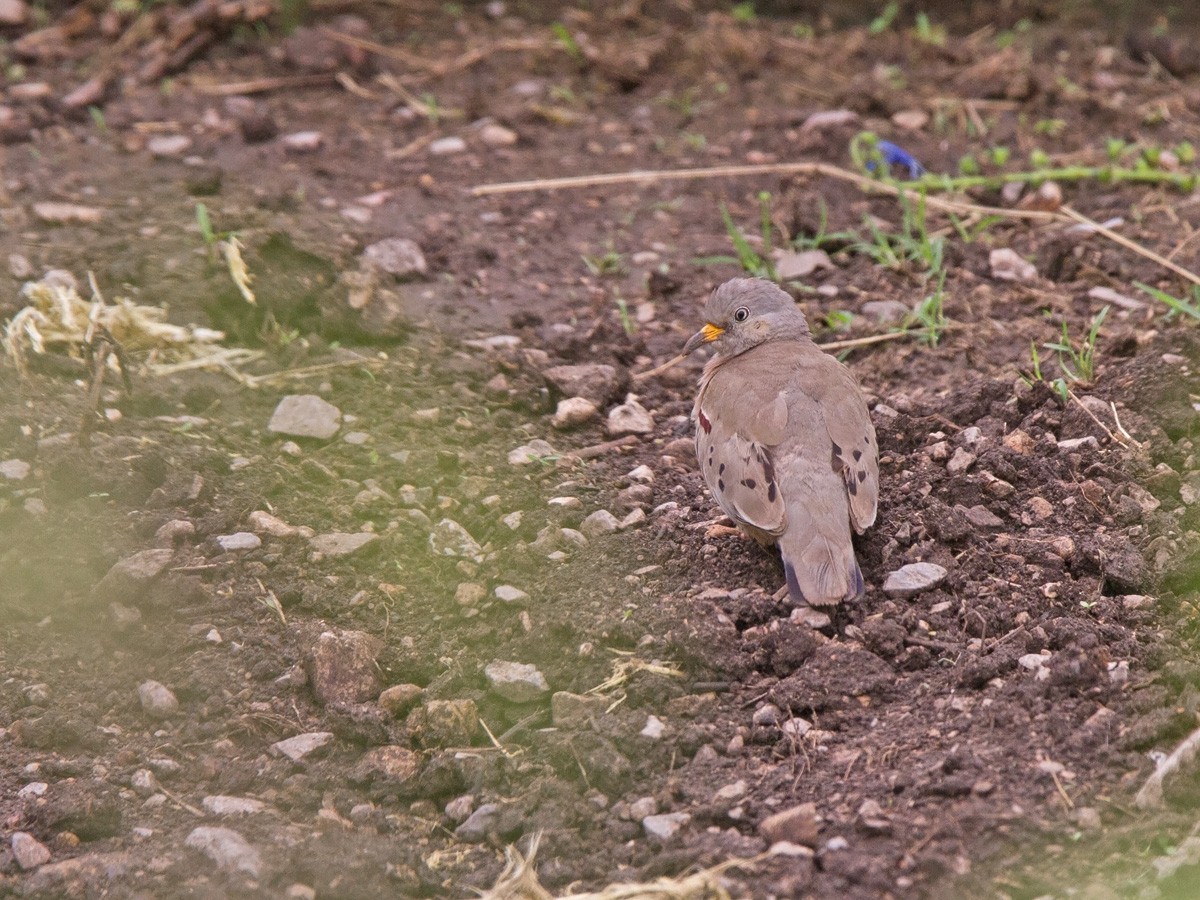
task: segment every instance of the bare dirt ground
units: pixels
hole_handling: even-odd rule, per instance
[[[106,299],[165,307],[170,321],[223,330],[225,347],[255,351],[224,366],[158,368],[174,357],[127,349],[131,391],[112,373],[88,411],[90,370],[72,342],[0,366],[0,897],[472,897],[541,836],[526,883],[506,896],[617,895],[611,885],[672,878],[676,897],[1193,897],[1200,882],[1195,777],[1165,781],[1165,796],[1145,810],[1136,797],[1156,763],[1196,728],[1197,337],[1189,273],[1200,270],[1196,196],[1168,182],[1195,173],[1200,71],[1181,23],[1005,4],[994,22],[867,15],[849,24],[748,6],[365,5],[315,13],[288,37],[276,11],[247,4],[29,10],[26,24],[7,26],[0,310],[6,320],[27,304],[21,287],[52,269],[70,271],[89,301],[88,272]],[[721,209],[744,235],[747,267],[765,270],[773,248],[824,252],[776,261],[822,343],[892,335],[841,350],[868,393],[882,451],[880,520],[859,542],[867,595],[815,630],[771,598],[783,580],[777,557],[719,526],[695,468],[688,419],[699,356],[656,377],[632,379],[672,356],[698,325],[708,290],[743,271]],[[867,188],[849,148],[862,131],[901,145],[934,174],[1017,178],[931,187],[925,210]],[[486,183],[632,171],[820,161],[863,181],[793,171],[474,194]],[[323,439],[267,429],[285,395],[318,395],[340,414]],[[627,437],[609,430],[609,413],[632,391],[654,426]],[[232,279],[217,242],[235,232],[258,303],[250,305]],[[402,237],[413,270],[401,278],[371,263],[372,245]],[[890,573],[916,561],[946,570],[922,589],[883,590]],[[1091,377],[1044,344],[1065,341],[1078,351],[1102,308]],[[553,421],[559,399],[581,392],[598,408],[574,425]]]

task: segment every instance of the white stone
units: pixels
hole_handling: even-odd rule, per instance
[[[144,711],[153,718],[167,718],[177,713],[179,709],[179,701],[171,690],[159,682],[152,680],[147,680],[138,687],[138,695],[140,703]]]
[[[435,156],[457,154],[465,151],[467,148],[466,142],[460,137],[456,136],[449,136],[435,140],[428,145],[428,152]]]
[[[49,861],[51,857],[51,851],[44,845],[31,835],[25,832],[18,831],[13,834],[11,841],[11,845],[13,856],[20,868],[27,871],[38,867]]]
[[[573,397],[561,400],[557,405],[556,410],[551,419],[551,425],[558,430],[566,430],[580,426],[596,418],[599,411],[596,405],[591,401],[582,397]]]
[[[884,593],[893,598],[906,599],[937,586],[947,577],[948,573],[944,567],[933,563],[920,562],[906,565],[888,575],[883,586]]]
[[[309,542],[314,550],[326,557],[338,557],[350,555],[378,539],[378,534],[367,532],[355,533],[333,533],[313,536]]]
[[[648,466],[644,464],[636,467],[625,475],[630,482],[635,482],[649,484],[654,482],[655,478],[653,470]]]
[[[1010,248],[998,248],[990,251],[989,260],[992,277],[1001,280],[1027,282],[1035,281],[1038,277],[1037,271],[1033,264],[1026,260]]]
[[[288,395],[281,399],[273,413],[267,427],[270,432],[289,436],[325,440],[332,438],[340,427],[342,415],[339,409],[316,395]]]
[[[654,421],[652,416],[639,402],[635,395],[629,394],[623,404],[614,408],[609,412],[607,420],[607,431],[614,436],[619,436],[631,434],[648,434],[654,431]]]
[[[530,598],[527,593],[513,586],[505,584],[497,586],[494,590],[495,597],[503,602],[511,604],[520,603],[527,603]]]
[[[320,149],[325,141],[322,132],[311,130],[307,130],[283,136],[280,140],[285,149],[290,152],[299,153],[311,153]]]
[[[18,790],[16,795],[18,799],[27,799],[41,797],[45,795],[49,787],[48,783],[38,781],[28,783]]]
[[[11,459],[0,462],[0,477],[10,480],[17,481],[25,479],[30,474],[31,468],[30,464],[24,460],[16,459]]]
[[[620,523],[611,512],[602,509],[589,514],[580,524],[579,530],[588,538],[593,538],[617,531],[620,527]]]
[[[250,532],[237,532],[232,534],[218,536],[216,540],[221,549],[226,552],[243,551],[258,549],[262,544],[261,538],[257,535]]]
[[[192,139],[186,135],[157,135],[152,137],[147,141],[146,148],[153,155],[157,157],[172,157],[181,156],[192,147]]]
[[[946,466],[948,474],[953,475],[959,475],[964,473],[973,465],[977,458],[975,454],[968,451],[962,447],[958,447],[954,451]]]
[[[549,693],[549,686],[543,674],[533,665],[507,661],[493,661],[485,667],[484,673],[493,691],[502,698],[511,702],[522,703],[537,700]]]
[[[542,462],[557,455],[555,449],[546,441],[539,439],[535,439],[510,451],[507,457],[509,464],[516,466],[528,465]]]
[[[401,279],[427,275],[427,264],[421,248],[415,241],[405,238],[388,238],[367,246],[363,254],[364,260],[382,271]]]
[[[271,745],[270,749],[273,754],[285,756],[294,762],[300,762],[306,757],[329,744],[335,738],[331,732],[312,732],[297,735],[277,742]]]
[[[645,725],[639,734],[652,740],[659,740],[663,735],[665,731],[665,725],[657,716],[649,715]]]
[[[496,148],[510,146],[516,143],[518,139],[517,133],[511,129],[496,123],[487,123],[479,129],[480,140],[489,147]]]
[[[431,551],[437,556],[460,557],[477,562],[483,562],[483,550],[462,525],[448,518],[444,518],[437,523],[430,535],[429,542]]]
[[[220,817],[235,817],[252,815],[263,812],[267,805],[257,799],[220,795],[211,795],[203,798],[201,802],[202,807],[212,815]]]
[[[226,872],[246,874],[252,878],[258,878],[262,871],[263,866],[261,856],[241,835],[231,829],[221,827],[201,826],[193,830],[185,840],[185,845],[204,854]]]
[[[690,814],[682,812],[646,816],[642,821],[643,829],[648,837],[663,842],[667,841],[679,832],[691,819]]]

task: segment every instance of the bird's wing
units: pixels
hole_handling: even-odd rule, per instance
[[[786,432],[788,410],[778,383],[773,388],[768,379],[747,379],[739,366],[723,365],[707,371],[695,408],[697,458],[706,482],[721,508],[737,523],[749,526],[767,538],[776,538],[786,529],[787,519],[783,497],[779,487],[771,448],[782,440]]]
[[[878,474],[878,447],[874,430],[866,405],[852,374],[839,365],[836,370],[831,369],[826,391],[822,403],[826,429],[831,442],[831,465],[843,477],[849,499],[850,520],[856,532],[861,533],[873,524],[876,518],[879,485]]]

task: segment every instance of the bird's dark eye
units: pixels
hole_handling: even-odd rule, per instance
[[[735,312],[733,317],[736,322],[744,322],[749,316],[750,312],[748,308],[744,307],[740,307]]]

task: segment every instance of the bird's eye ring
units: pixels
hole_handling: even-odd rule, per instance
[[[744,322],[749,316],[750,312],[747,307],[740,307],[735,312],[733,317],[736,322]]]

